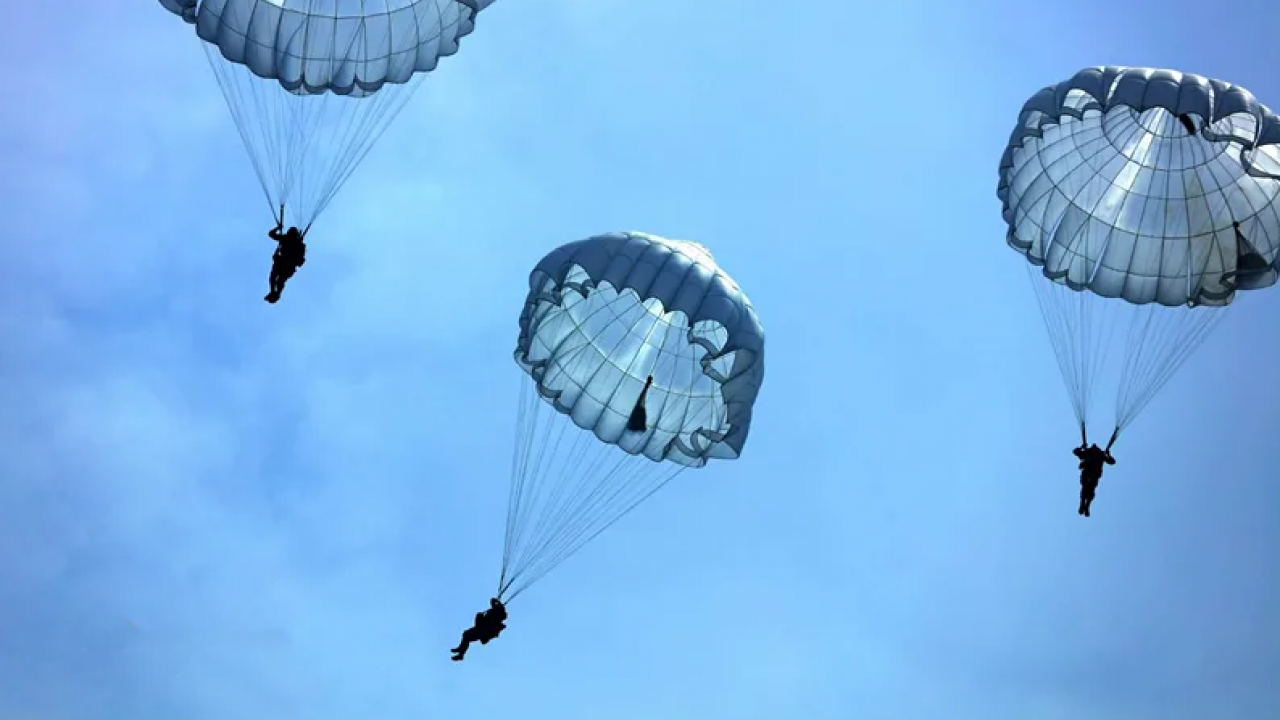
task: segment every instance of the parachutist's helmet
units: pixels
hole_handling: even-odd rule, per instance
[[[496,608],[502,606],[502,603],[500,599],[496,597],[490,599],[490,606]]]

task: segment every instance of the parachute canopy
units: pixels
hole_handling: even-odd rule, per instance
[[[409,98],[421,75],[434,69],[441,58],[457,52],[460,39],[473,31],[476,14],[494,0],[174,0],[160,0],[161,6],[193,25],[220,85],[274,216],[278,205],[289,207],[291,223],[306,228],[320,214]]]
[[[711,459],[735,459],[741,454],[750,431],[753,407],[764,377],[764,331],[746,295],[701,245],[635,232],[602,235],[561,246],[542,259],[532,273],[514,358],[524,372],[499,597],[513,598],[686,468],[702,467]],[[648,412],[644,431],[628,430],[628,422],[638,404]]]
[[[1280,235],[1280,119],[1240,86],[1169,70],[1096,66],[1081,71],[1069,80],[1043,89],[1025,102],[1000,163],[998,188],[1010,246],[1024,256],[1079,423],[1086,424],[1094,382],[1102,372],[1115,327],[1127,320],[1126,358],[1120,369],[1116,432],[1132,421],[1208,333],[1240,290],[1262,289],[1276,283]]]

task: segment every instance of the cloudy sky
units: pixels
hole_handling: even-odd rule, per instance
[[[962,11],[917,0],[867,7],[833,0],[751,8],[733,1],[497,0],[457,56],[442,62],[314,229],[308,263],[277,306],[263,304],[270,220],[221,96],[190,29],[154,3],[9,4],[0,10],[0,60],[7,71],[0,132],[0,717],[16,720],[336,720],[378,718],[949,720],[1253,720],[1280,706],[1280,492],[1276,464],[1280,292],[1243,302],[1119,444],[1091,520],[1076,517],[1073,420],[1017,256],[1005,247],[995,188],[997,160],[1024,98],[1084,66],[1105,63],[1171,67],[1231,80],[1280,105],[1269,35],[1280,12],[1259,2],[1038,3],[980,0]],[[519,599],[504,637],[454,665],[446,653],[497,581],[519,375],[510,355],[529,268],[557,244],[622,228],[702,241],[751,296],[769,333],[769,373],[744,458],[686,475]]]

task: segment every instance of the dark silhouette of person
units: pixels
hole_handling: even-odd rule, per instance
[[[649,376],[644,387],[637,400],[628,420],[627,429],[632,432],[645,432],[647,429],[647,411],[645,407],[647,394],[654,380],[653,376]]]
[[[473,627],[466,629],[462,634],[460,644],[451,650],[453,654],[452,661],[463,661],[471,643],[479,642],[483,645],[498,637],[506,627],[505,622],[508,616],[505,606],[497,597],[490,599],[490,609],[476,614]]]
[[[279,300],[286,283],[306,261],[305,233],[292,226],[286,232],[283,227],[283,207],[276,227],[268,231],[268,236],[278,244],[272,258],[272,266],[269,278],[269,292],[263,299],[274,304]]]
[[[1188,135],[1194,136],[1197,132],[1197,128],[1193,119],[1188,114],[1181,114],[1177,116],[1179,121],[1181,122]]]
[[[1096,490],[1104,470],[1104,465],[1114,465],[1116,461],[1109,451],[1101,448],[1096,443],[1088,446],[1082,445],[1072,451],[1079,461],[1081,491],[1078,514],[1086,517],[1090,517],[1091,504],[1095,496]]]

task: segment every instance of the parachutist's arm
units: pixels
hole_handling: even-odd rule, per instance
[[[1078,458],[1083,458],[1084,452],[1084,448],[1073,448],[1073,454]]]
[[[278,243],[282,241],[284,236],[282,231],[282,227],[278,227],[269,231],[268,234],[269,238]]]
[[[300,246],[299,251],[298,266],[300,267],[305,264],[306,260],[306,246],[303,242]]]
[[[1112,456],[1110,452],[1107,452],[1104,457],[1105,462],[1110,465],[1115,465],[1117,460]]]

